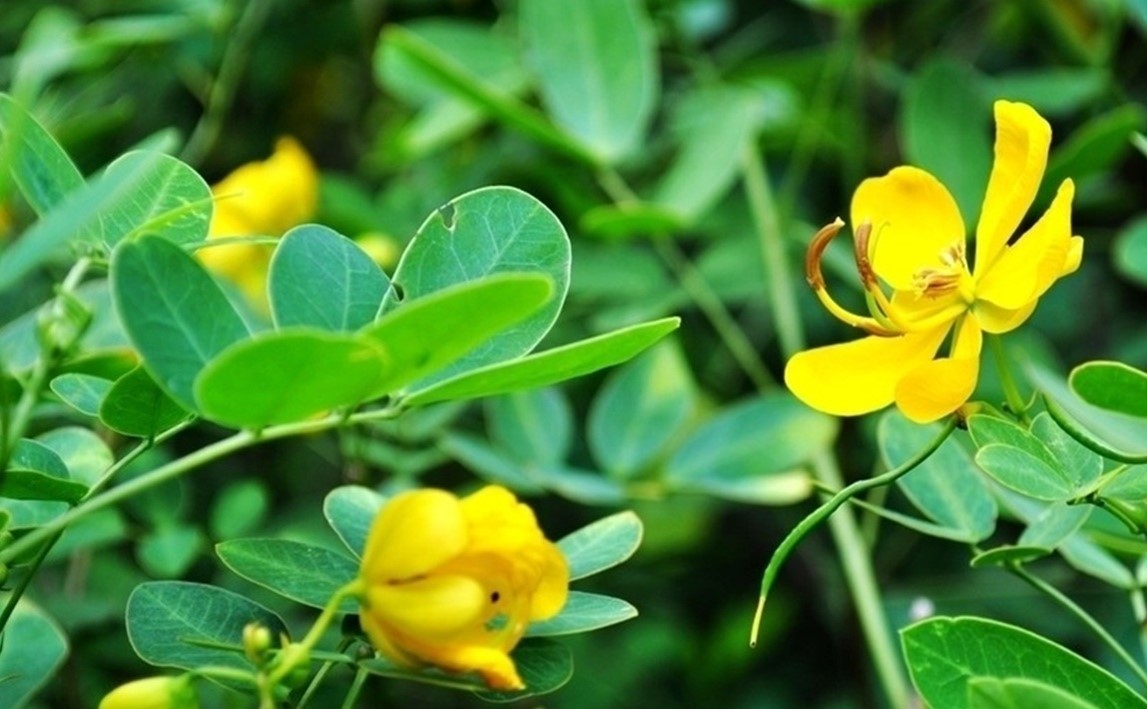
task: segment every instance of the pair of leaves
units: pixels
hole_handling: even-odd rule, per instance
[[[189,412],[177,403],[160,388],[142,366],[137,366],[114,382],[94,375],[78,373],[67,373],[53,379],[50,383],[51,390],[72,408],[88,416],[98,417],[103,424],[124,435],[151,438],[177,425],[188,418]]]

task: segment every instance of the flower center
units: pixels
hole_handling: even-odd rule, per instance
[[[922,268],[913,274],[913,289],[917,297],[928,297],[934,299],[956,292],[970,305],[974,300],[974,284],[967,266],[964,245],[956,242],[939,252],[939,265]]]

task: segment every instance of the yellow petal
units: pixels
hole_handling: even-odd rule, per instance
[[[895,400],[897,405],[907,418],[919,423],[927,423],[953,412],[968,400],[975,388],[978,379],[979,357],[982,346],[982,333],[974,317],[965,317],[957,332],[956,345],[951,357],[928,362],[912,370],[896,385]]]
[[[423,489],[399,494],[387,502],[374,521],[368,536],[362,563],[362,575],[369,582],[380,584],[413,578],[427,573],[462,552],[466,547],[468,540],[467,526],[458,499],[448,492],[432,489]]]
[[[1066,258],[1061,276],[1065,276],[1075,272],[1079,267],[1081,263],[1083,248],[1083,239],[1079,236],[1073,236],[1070,241],[1068,249],[1068,254]]]
[[[260,234],[277,235],[309,219],[316,210],[318,194],[318,173],[309,156],[299,143],[291,138],[281,138],[276,144],[274,152],[267,160],[251,162],[239,167],[212,188],[213,194],[222,199],[217,205],[241,214],[248,230],[231,234]],[[213,220],[212,235],[221,235],[227,232],[216,231],[230,225]]]
[[[785,371],[785,383],[796,396],[811,407],[833,415],[859,415],[880,409],[892,402],[897,383],[906,373],[932,359],[950,327],[948,322],[930,331],[909,334],[896,338],[868,337],[855,341],[818,348],[798,353],[788,361]]]
[[[457,646],[459,647],[444,648],[434,653],[434,657],[428,658],[432,663],[451,670],[462,672],[477,672],[491,689],[502,691],[511,691],[524,689],[525,685],[518,674],[513,661],[507,653],[493,648],[478,646]]]
[[[488,599],[482,586],[473,579],[462,576],[433,576],[410,582],[391,585],[373,585],[368,588],[365,599],[366,613],[370,614],[384,626],[389,626],[403,634],[426,641],[440,641],[467,630],[476,624],[480,625]]]
[[[940,322],[952,322],[967,309],[967,304],[957,290],[937,296],[919,295],[909,291],[895,291],[891,299],[891,308],[889,315],[896,325],[910,332],[918,332],[935,329]]]
[[[994,262],[1018,227],[1035,197],[1046,166],[1051,137],[1051,127],[1036,111],[1026,104],[998,100],[994,106],[996,126],[995,157],[976,234],[976,253],[974,273],[979,276]]]
[[[556,545],[546,542],[543,566],[540,581],[531,601],[529,617],[531,621],[543,620],[557,615],[565,604],[568,596],[569,574],[568,564],[564,556]]]
[[[984,332],[995,334],[999,334],[1011,331],[1018,327],[1026,321],[1034,311],[1038,301],[1033,301],[1015,310],[1004,309],[987,301],[978,301],[973,307],[972,311]]]
[[[1031,228],[1011,246],[1006,247],[994,263],[976,279],[976,298],[991,302],[1005,309],[1015,310],[1039,298],[1063,274],[1073,242],[1071,232],[1071,203],[1074,193],[1074,183],[1069,179],[1063,182],[1049,208]]]
[[[851,208],[852,225],[854,230],[865,221],[871,223],[875,249],[873,257],[873,270],[896,290],[912,290],[914,276],[921,268],[944,267],[939,255],[954,244],[964,244],[965,227],[954,200],[946,188],[932,175],[916,167],[896,167],[885,176],[863,180],[854,195]]]

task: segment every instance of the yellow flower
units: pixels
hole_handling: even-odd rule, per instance
[[[159,676],[133,681],[118,687],[104,697],[99,704],[99,709],[196,709],[199,705],[189,679],[185,674],[177,677]]]
[[[372,643],[391,660],[406,667],[432,665],[453,672],[477,672],[492,689],[511,690],[525,687],[509,655],[531,621],[552,617],[560,611],[568,595],[569,568],[560,550],[543,536],[532,511],[501,486],[488,486],[460,500],[446,491],[428,489],[402,493],[389,500],[375,519],[367,541],[360,574],[364,587],[361,622]]]
[[[291,228],[309,220],[315,213],[318,196],[318,174],[310,157],[298,142],[290,137],[278,139],[273,155],[265,161],[248,163],[236,169],[211,189],[216,200],[208,238],[261,235],[278,237]],[[209,268],[235,282],[254,303],[265,303],[264,287],[271,250],[267,245],[233,244],[201,249],[198,253],[200,260]]]
[[[1047,211],[1013,243],[1012,238],[1034,199],[1045,170],[1051,135],[1050,125],[1032,108],[1022,103],[997,101],[994,107],[996,125],[995,158],[976,231],[974,268],[969,269],[965,245],[965,226],[952,196],[935,177],[916,167],[900,166],[881,177],[867,179],[857,188],[851,207],[856,259],[871,315],[862,317],[844,310],[827,294],[819,266],[820,254],[843,224],[839,219],[814,237],[807,263],[808,279],[827,308],[837,317],[872,334],[861,340],[804,351],[788,360],[784,381],[799,398],[814,408],[836,415],[858,415],[878,410],[894,402],[909,419],[928,423],[954,411],[967,401],[976,386],[983,333],[999,334],[1015,329],[1031,315],[1039,299],[1055,281],[1079,268],[1083,240],[1071,233],[1072,180],[1063,181]],[[935,357],[947,339],[947,356]],[[881,281],[892,290],[889,298]]]

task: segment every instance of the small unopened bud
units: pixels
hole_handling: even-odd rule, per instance
[[[92,315],[90,308],[70,293],[61,293],[58,297],[41,309],[37,315],[37,337],[42,348],[47,352],[65,353],[71,350],[78,342],[91,323]]]
[[[251,622],[244,627],[243,636],[244,653],[249,661],[256,666],[261,666],[265,661],[273,640],[270,630],[258,622]]]
[[[279,664],[288,668],[287,673],[283,678],[283,684],[292,688],[300,686],[307,680],[311,672],[310,661],[310,649],[299,643],[290,643],[283,648],[278,657]]]
[[[185,675],[175,677],[159,676],[133,681],[118,687],[104,697],[99,704],[99,709],[198,709],[199,704],[189,677]]]

